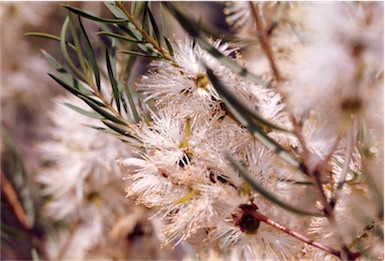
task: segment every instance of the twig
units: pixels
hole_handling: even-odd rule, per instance
[[[41,242],[39,238],[32,232],[30,228],[27,224],[26,214],[18,198],[17,194],[5,175],[2,170],[0,170],[1,174],[1,193],[5,200],[9,205],[10,208],[17,220],[21,227],[29,236],[31,240],[32,245],[37,249],[42,256],[45,256],[45,252]]]
[[[294,231],[270,219],[257,211],[246,208],[241,209],[247,214],[252,216],[261,221],[275,228],[280,230],[285,233],[305,243],[310,245],[341,258],[341,253],[340,251],[324,245],[323,244],[310,239],[305,236]],[[361,253],[353,253],[350,257],[354,260],[360,256],[361,256]]]
[[[249,2],[250,10],[256,25],[257,31],[257,35],[261,43],[263,49],[269,61],[269,63],[273,72],[273,74],[277,82],[281,81],[281,77],[277,66],[275,62],[274,62],[272,49],[270,43],[267,33],[264,28],[261,18],[257,9],[258,8],[254,6],[253,2]]]
[[[166,59],[170,61],[174,61],[173,60],[168,53],[164,49],[160,47],[156,41],[145,32],[137,22],[133,15],[128,12],[127,10],[122,3],[123,2],[117,1],[119,2],[116,2],[117,7],[125,14],[130,21],[141,34],[145,37],[147,41],[153,45],[155,49],[159,51],[163,56]]]

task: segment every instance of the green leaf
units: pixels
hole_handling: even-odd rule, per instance
[[[104,35],[109,36],[113,38],[121,39],[122,40],[135,43],[145,43],[145,41],[141,41],[134,39],[123,36],[122,35],[109,32],[102,31],[100,32],[95,33],[99,35]]]
[[[161,18],[161,22],[163,35],[163,38],[167,38],[168,36],[168,27],[166,22],[166,18],[164,12],[164,10],[162,2],[160,2],[159,6]]]
[[[68,5],[62,5],[63,7],[76,14],[91,20],[103,23],[125,23],[129,21],[126,19],[110,19],[98,17],[85,12],[82,10],[78,8]]]
[[[32,259],[34,261],[39,261],[40,259],[39,260],[39,255],[36,249],[34,248],[33,247],[31,251]]]
[[[222,83],[220,81],[216,76],[212,74],[212,77],[215,77],[213,84],[214,87],[222,97],[224,97],[227,102],[226,103],[226,105],[228,105],[227,103],[231,103],[231,106],[236,108],[241,114],[246,115],[252,118],[261,124],[269,128],[288,133],[293,133],[293,132],[285,129],[272,123],[267,120],[264,119],[258,115],[248,107],[245,104],[245,103],[236,98],[236,95],[234,94]]]
[[[109,55],[107,48],[106,51],[106,61],[108,74],[113,92],[114,97],[118,111],[120,112],[120,94],[114,74],[111,64],[110,58]]]
[[[305,210],[300,209],[289,204],[276,197],[275,195],[268,191],[253,178],[240,164],[229,155],[227,155],[228,160],[230,161],[235,168],[250,185],[258,192],[268,200],[277,205],[287,210],[296,214],[308,216],[324,217],[324,214],[319,212],[312,212]]]
[[[80,83],[69,73],[66,70],[57,60],[44,50],[41,50],[44,56],[52,67],[54,67],[61,75],[67,83],[67,84],[71,84],[72,83],[76,89],[80,90],[83,94],[88,95],[92,95],[93,93],[87,89]]]
[[[33,36],[40,37],[52,40],[59,41],[60,43],[60,37],[51,34],[36,32],[31,32],[24,34],[27,36]],[[66,43],[69,47],[75,51],[77,50],[75,46],[71,43],[67,41]]]
[[[103,2],[108,9],[112,12],[115,17],[119,19],[123,19],[126,20],[127,18],[123,11],[122,10],[114,4],[116,3],[112,1],[105,1],[107,2]]]
[[[149,19],[155,35],[155,39],[157,40],[159,46],[161,47],[161,41],[160,32],[155,19],[154,18],[153,13],[152,15],[151,9],[149,5],[147,5],[147,9]]]
[[[203,38],[198,30],[194,25],[195,24],[169,2],[164,3],[169,10],[182,26],[194,39],[200,46],[207,51],[219,61],[235,73],[242,76],[251,81],[257,84],[268,87],[270,84],[264,81],[258,76],[250,72],[245,68],[239,65],[239,64],[228,57],[225,56]]]
[[[85,101],[90,107],[105,118],[114,122],[122,125],[126,125],[126,123],[115,116],[113,115],[101,108],[98,104],[94,103],[94,101],[83,95],[78,96]]]
[[[149,33],[150,36],[152,34],[149,31],[148,17],[147,12],[148,14],[148,1],[145,1],[144,4],[144,8],[142,20],[142,30]],[[142,38],[144,37],[142,36],[141,36]]]
[[[134,103],[132,95],[129,87],[127,83],[122,83],[124,87],[125,93],[126,91],[126,96],[130,105],[131,109],[132,112],[136,123],[139,123],[140,119],[140,118],[137,111],[135,103]]]
[[[105,120],[102,120],[103,123],[111,129],[125,136],[133,138],[132,137],[134,136],[130,135],[129,131],[123,129],[118,127],[115,125]]]
[[[133,51],[125,50],[118,50],[117,53],[121,53],[131,55],[138,57],[140,57],[152,59],[159,59],[162,57],[152,55],[144,54],[146,53],[141,53]]]
[[[106,106],[102,103],[90,97],[89,96],[89,92],[85,93],[81,90],[70,85],[66,83],[54,75],[53,75],[49,73],[47,74],[63,87],[68,91],[77,96],[85,96],[95,104],[101,107],[105,107]]]
[[[104,119],[104,117],[98,114],[84,110],[74,105],[67,103],[63,103],[64,105],[77,112],[88,117],[96,119]]]
[[[0,228],[1,226],[1,232],[11,237],[12,238],[16,239],[16,238],[20,239],[21,238],[25,238],[26,236],[24,231],[16,229],[15,227],[7,225],[7,224],[2,222]]]
[[[96,130],[101,131],[108,134],[119,135],[121,135],[115,131],[114,131],[111,129],[107,129],[102,127],[96,126],[85,124],[83,124],[84,126],[89,127]]]
[[[235,100],[234,96],[230,92],[226,90],[226,88],[219,80],[214,74],[212,70],[206,67],[207,69],[207,74],[214,87],[222,97],[226,105],[230,110],[235,117],[243,126],[247,127],[253,136],[264,145],[269,149],[280,157],[285,161],[301,170],[301,165],[299,161],[295,157],[285,150],[278,144],[272,139],[263,132],[254,122],[252,118],[241,110],[239,105],[239,101]]]
[[[72,86],[66,83],[54,75],[53,75],[49,73],[48,74],[49,76],[54,79],[54,80],[68,91],[75,95],[84,95],[80,89],[79,91],[79,89]]]
[[[69,18],[69,23],[70,29],[74,43],[76,47],[76,52],[80,66],[82,69],[83,72],[87,77],[89,74],[88,66],[86,64],[85,58],[83,53],[82,51],[82,47],[80,43],[74,21],[71,13],[69,12],[68,16]],[[86,82],[89,83],[89,81]]]
[[[84,27],[81,21],[80,15],[79,17],[78,15],[78,19],[80,27],[81,36],[85,44],[88,58],[90,61],[95,77],[96,84],[99,91],[101,90],[101,82],[99,70],[97,63],[96,57],[93,49]]]
[[[169,52],[171,56],[174,56],[174,54],[172,46],[168,38],[166,37],[164,37],[165,42]]]
[[[60,37],[60,46],[63,57],[70,68],[79,79],[86,83],[87,83],[87,80],[83,73],[79,71],[72,61],[67,50],[66,37],[67,29],[70,22],[70,19],[68,15],[64,23],[63,24]]]
[[[142,41],[142,36],[140,32],[139,32],[131,23],[132,27],[128,28],[122,25],[117,25],[118,28],[132,37],[136,39],[141,42]]]

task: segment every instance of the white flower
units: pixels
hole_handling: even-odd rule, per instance
[[[274,155],[259,143],[254,141],[248,131],[231,121],[226,120],[220,121],[214,119],[200,124],[190,125],[188,119],[184,119],[174,112],[176,108],[172,105],[162,107],[157,113],[151,112],[153,122],[139,126],[134,135],[143,142],[144,152],[138,152],[137,156],[119,160],[120,163],[128,168],[130,174],[127,178],[130,183],[127,189],[128,195],[136,197],[138,203],[151,207],[158,207],[159,211],[153,218],[155,223],[159,226],[163,244],[178,244],[184,241],[191,242],[198,248],[217,243],[221,240],[228,241],[230,236],[227,231],[222,233],[219,224],[226,223],[234,211],[239,210],[239,206],[246,203],[251,199],[258,204],[261,210],[272,218],[295,227],[300,227],[298,220],[291,215],[283,215],[282,210],[272,206],[262,197],[252,191],[224,157],[224,152],[229,152],[247,167],[256,180],[273,192],[291,197],[299,197],[302,189],[295,188],[287,183],[278,184],[281,177],[287,176],[287,172],[281,172],[276,164]],[[288,239],[279,232],[269,228],[264,228],[262,234],[264,239],[259,239],[259,231],[254,237],[245,235],[240,226],[231,221],[227,226],[237,231],[239,239],[234,246],[235,251],[243,256],[261,257],[264,251],[269,252],[279,250],[278,256],[287,256],[291,252],[286,249]],[[243,249],[245,245],[249,247],[256,242],[260,242],[262,252],[256,255],[255,251],[248,252]],[[216,236],[219,232],[223,236]],[[224,249],[227,245],[221,245]]]
[[[127,145],[112,136],[82,125],[86,121],[91,124],[99,125],[98,120],[88,119],[59,103],[67,102],[82,108],[87,107],[76,97],[70,98],[59,98],[51,116],[54,125],[50,130],[53,140],[47,141],[40,146],[40,151],[43,159],[49,163],[50,167],[38,174],[36,178],[39,183],[43,185],[43,194],[51,197],[45,207],[46,213],[49,217],[56,221],[60,220],[75,221],[79,219],[84,222],[94,224],[94,228],[99,231],[103,230],[104,225],[113,223],[115,214],[125,212],[124,188],[120,186],[121,170],[115,161],[120,156],[127,153]]]
[[[149,74],[143,76],[137,85],[139,91],[143,92],[145,100],[155,100],[157,105],[163,106],[172,104],[177,108],[179,108],[178,113],[187,117],[191,117],[193,124],[198,120],[205,120],[215,115],[223,116],[224,112],[221,108],[220,100],[219,96],[213,87],[206,74],[206,70],[202,62],[203,62],[210,68],[226,83],[228,83],[231,72],[212,56],[203,50],[190,39],[186,39],[182,42],[178,42],[173,45],[174,51],[174,58],[175,64],[165,61],[156,61],[152,63],[152,69]],[[226,56],[234,52],[234,49],[229,49],[228,45],[217,41],[213,45]]]

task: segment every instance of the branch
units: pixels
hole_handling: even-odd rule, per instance
[[[145,32],[137,22],[132,14],[131,15],[124,6],[122,2],[118,1],[120,2],[116,2],[117,7],[126,15],[129,20],[135,27],[145,38],[148,42],[152,44],[156,50],[157,50],[162,54],[164,58],[172,62],[173,62],[173,60],[168,53],[164,49],[160,47],[156,41]]]
[[[257,211],[246,208],[242,208],[246,215],[247,214],[252,216],[268,225],[280,230],[285,233],[305,243],[310,245],[341,258],[341,253],[340,251],[324,245],[323,244],[310,239],[303,235],[291,230],[288,228],[270,219]],[[353,260],[361,256],[361,253],[357,252],[359,253],[353,253],[349,256],[349,260]]]
[[[39,252],[42,256],[46,255],[44,249],[40,240],[32,231],[27,224],[26,214],[23,208],[21,203],[18,198],[17,194],[11,184],[8,180],[5,174],[0,169],[1,175],[1,193],[5,200],[9,205],[10,208],[17,220],[21,227],[29,236],[32,244],[35,248],[39,250]]]
[[[265,30],[264,29],[261,18],[257,9],[254,5],[253,2],[249,2],[250,9],[256,25],[257,31],[257,35],[261,43],[262,47],[268,59],[276,81],[280,81],[281,77],[277,66],[275,62],[274,62],[272,49],[270,43],[268,36]]]

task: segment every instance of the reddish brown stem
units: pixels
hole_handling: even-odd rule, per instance
[[[26,213],[25,212],[13,187],[1,169],[1,178],[0,182],[1,186],[1,194],[2,196],[8,204],[10,208],[17,220],[23,230],[29,235],[32,244],[39,252],[44,258],[45,253],[39,238],[33,233],[27,223]]]
[[[340,258],[341,258],[341,253],[340,251],[324,245],[320,243],[310,239],[303,235],[291,230],[288,228],[272,220],[260,213],[256,211],[244,209],[245,213],[253,216],[257,219],[293,237],[305,243],[313,246],[326,252],[334,255]],[[361,256],[361,253],[351,253],[353,254],[349,255],[349,260],[353,260]]]
[[[261,43],[263,49],[269,61],[269,63],[273,72],[273,74],[277,82],[281,81],[281,77],[277,66],[273,58],[273,52],[271,47],[269,38],[266,31],[265,31],[263,23],[258,11],[257,7],[255,7],[253,3],[249,1],[250,10],[256,25],[257,31],[257,35]]]

